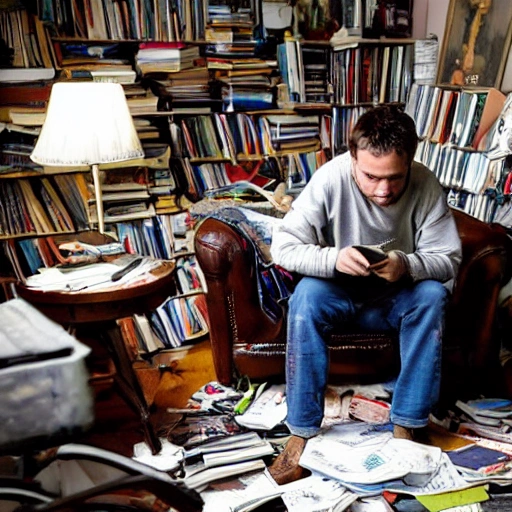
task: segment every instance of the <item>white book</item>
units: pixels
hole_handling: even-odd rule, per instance
[[[251,472],[254,471],[261,471],[265,470],[266,466],[265,462],[259,458],[255,460],[242,462],[228,465],[209,468],[194,474],[189,477],[185,477],[184,481],[188,487],[197,490],[203,489],[211,482],[233,476]]]
[[[467,403],[460,400],[457,400],[455,404],[457,408],[458,408],[464,413],[471,419],[477,423],[481,425],[492,426],[498,426],[502,423],[500,418],[487,417],[478,413],[478,409],[476,409]]]
[[[257,445],[262,441],[261,437],[255,432],[247,432],[234,435],[208,442],[187,450],[185,454],[186,458],[194,457],[202,454],[226,451],[249,447]]]
[[[37,68],[10,68],[0,69],[0,82],[24,82],[29,81],[50,80],[55,77],[55,68]]]
[[[152,328],[148,319],[145,315],[140,314],[136,314],[134,317],[134,321],[137,331],[141,337],[146,348],[148,352],[153,352],[159,349],[165,348],[164,343],[157,337]]]
[[[115,192],[114,191],[103,194],[103,202],[114,202],[125,201],[142,200],[149,199],[150,195],[147,189],[142,190],[119,190]]]
[[[135,83],[136,79],[136,72],[133,70],[121,70],[91,70],[90,73],[92,77],[94,82],[111,82],[123,84],[131,84]]]
[[[267,440],[261,440],[258,445],[241,448],[234,450],[227,450],[222,452],[204,453],[203,458],[204,462],[207,467],[213,467],[226,465],[249,460],[258,459],[274,454],[274,448]]]

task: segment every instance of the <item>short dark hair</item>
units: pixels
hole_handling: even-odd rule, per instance
[[[376,156],[385,155],[394,151],[399,155],[406,155],[409,165],[414,157],[418,143],[418,138],[414,120],[399,107],[394,105],[380,105],[372,108],[360,116],[350,135],[349,142],[349,149],[352,156],[357,158],[357,150],[366,150]]]

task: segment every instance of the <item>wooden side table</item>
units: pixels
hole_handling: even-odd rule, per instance
[[[161,266],[151,272],[155,278],[151,281],[126,287],[89,291],[85,290],[77,292],[53,291],[44,291],[32,289],[17,283],[16,291],[19,296],[36,307],[47,316],[65,327],[71,326],[75,327],[84,324],[92,325],[105,335],[105,339],[116,369],[115,381],[128,404],[139,414],[146,440],[154,455],[161,450],[161,444],[150,421],[149,408],[138,380],[127,348],[116,323],[117,319],[137,314],[143,314],[155,309],[176,292],[173,274],[175,266],[174,262],[162,261]]]

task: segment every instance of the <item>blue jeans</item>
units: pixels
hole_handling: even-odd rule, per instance
[[[288,411],[286,422],[292,434],[307,438],[316,435],[319,431],[324,411],[324,394],[327,383],[329,360],[328,350],[324,340],[335,325],[354,325],[369,332],[396,330],[399,335],[401,367],[393,393],[390,420],[395,424],[411,428],[417,428],[427,425],[429,413],[439,398],[442,337],[445,308],[448,295],[447,289],[438,281],[428,280],[406,285],[381,302],[362,304],[355,302],[346,289],[333,280],[304,277],[298,284],[289,301],[286,365],[286,392]]]

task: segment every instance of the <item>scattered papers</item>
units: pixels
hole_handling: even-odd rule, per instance
[[[235,417],[236,422],[244,427],[259,430],[271,430],[286,419],[287,409],[286,399],[284,395],[285,391],[285,384],[281,385],[274,385],[262,392],[260,396],[254,400],[244,414]]]
[[[344,510],[357,500],[357,495],[346,489],[340,482],[317,475],[313,475],[309,477],[280,487],[283,489],[282,499],[289,512],[320,512],[332,510],[340,511]]]
[[[228,490],[210,489],[200,493],[205,503],[203,512],[248,512],[277,497],[281,497],[287,508],[288,512],[302,512],[343,511],[356,501],[358,497],[347,489],[340,483],[319,475],[313,475],[292,483],[278,486],[267,471],[252,475],[240,477],[235,481],[228,482],[224,487],[228,487]]]
[[[387,436],[385,431],[381,436],[376,436],[368,441],[361,441],[358,445],[344,443],[339,434],[340,428],[333,428],[308,441],[300,460],[300,465],[311,470],[343,482],[350,482],[368,484],[382,482],[400,478],[405,478],[415,485],[426,483],[439,467],[442,453],[441,449]]]
[[[402,479],[393,480],[376,484],[358,484],[345,482],[346,487],[360,495],[365,496],[375,496],[380,494],[384,491],[397,493],[408,494],[416,497],[424,495],[438,494],[443,492],[468,488],[474,485],[467,482],[459,473],[446,454],[442,452],[441,461],[435,473],[425,485],[415,485]]]
[[[181,447],[170,443],[166,438],[161,438],[162,449],[159,453],[154,455],[146,442],[141,442],[134,445],[133,450],[134,455],[132,459],[162,471],[171,472],[177,471],[183,463],[185,454],[185,450]]]
[[[290,512],[322,511],[389,512],[393,509],[382,496],[383,492],[427,498],[419,500],[431,511],[450,509],[457,512],[478,512],[480,502],[488,498],[480,487],[483,483],[508,484],[512,481],[512,471],[506,467],[512,457],[512,442],[512,434],[507,432],[508,401],[483,399],[464,403],[474,410],[492,411],[487,418],[500,421],[500,426],[475,425],[494,436],[499,430],[501,442],[455,433],[449,434],[465,442],[479,443],[475,451],[483,446],[503,453],[498,455],[497,465],[503,464],[503,471],[490,461],[490,466],[481,466],[476,462],[477,470],[454,465],[447,453],[448,447],[429,446],[393,437],[393,425],[389,423],[370,423],[372,413],[363,420],[354,418],[360,405],[376,402],[380,412],[386,410],[387,390],[383,387],[366,390],[331,388],[326,400],[326,415],[330,414],[332,423],[324,422],[322,433],[308,441],[299,463],[312,472],[312,476],[279,487],[265,468],[272,451],[256,432],[242,432],[245,428],[270,431],[286,418],[285,386],[274,385],[267,389],[261,384],[245,414],[207,417],[184,417],[181,433],[188,432],[183,441],[192,440],[185,456],[185,483],[200,492],[204,499],[206,512],[249,512],[280,496]],[[215,395],[233,403],[236,391],[213,382],[196,396],[207,402]],[[195,424],[207,435],[190,434]],[[240,430],[232,430],[233,425],[225,422],[228,417]]]
[[[94,291],[116,286],[127,285],[144,276],[146,280],[150,281],[153,277],[150,271],[160,266],[162,261],[145,257],[139,265],[119,279],[115,280],[112,279],[115,274],[127,266],[136,258],[141,258],[135,255],[124,255],[111,262],[102,262],[71,268],[55,267],[40,269],[40,273],[27,278],[25,286],[45,291],[65,291],[69,292]]]

